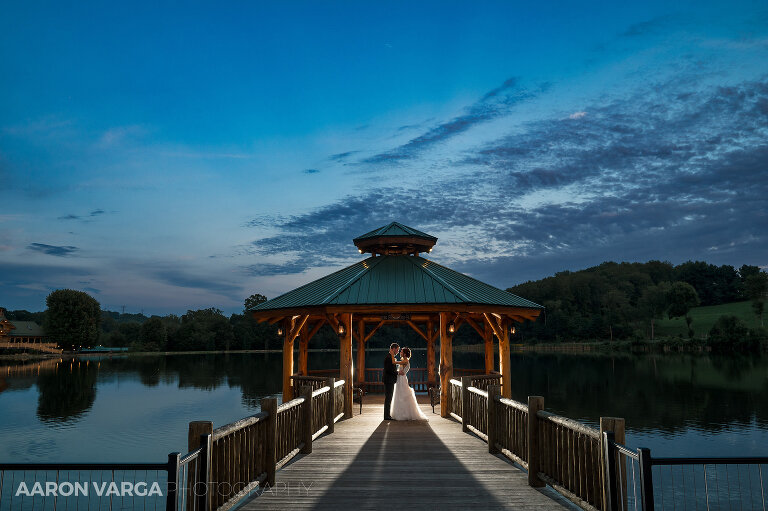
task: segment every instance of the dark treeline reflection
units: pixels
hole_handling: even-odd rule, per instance
[[[512,357],[512,390],[514,399],[525,401],[528,395],[541,395],[545,397],[546,408],[565,416],[594,423],[602,416],[625,417],[629,429],[635,431],[675,432],[689,427],[716,432],[730,425],[747,425],[756,422],[761,429],[768,429],[768,357],[733,357],[703,354],[618,354],[514,353]],[[264,396],[276,394],[281,390],[282,355],[278,353],[263,354],[223,354],[96,357],[67,360],[41,367],[38,374],[7,372],[8,392],[36,384],[39,392],[37,414],[42,422],[76,421],[92,408],[99,388],[129,381],[139,382],[148,387],[163,385],[185,389],[213,390],[222,386],[240,390],[242,403],[246,408],[255,410]],[[338,368],[338,352],[314,353],[309,354],[310,369]],[[454,353],[454,367],[482,367],[483,355],[472,353]],[[380,367],[384,352],[373,351],[367,354],[367,367]],[[416,350],[413,367],[425,367],[425,353]]]
[[[91,408],[95,400],[97,372],[95,367],[89,367],[85,364],[76,364],[62,364],[55,371],[41,372],[37,380],[37,385],[39,390],[37,414],[42,422],[64,422],[77,419]]]
[[[544,395],[547,408],[566,416],[596,423],[600,416],[625,417],[629,429],[640,432],[651,430],[671,433],[689,427],[718,432],[729,425],[747,425],[754,421],[762,428],[768,427],[768,361],[767,357],[719,356],[668,353],[657,355],[631,355],[517,354],[512,357],[512,398],[523,401],[530,395]]]

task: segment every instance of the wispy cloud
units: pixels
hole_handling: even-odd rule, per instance
[[[449,120],[436,125],[404,144],[392,149],[364,159],[362,163],[373,164],[380,164],[415,158],[424,150],[443,142],[459,134],[466,132],[475,126],[499,117],[509,112],[511,108],[520,103],[534,98],[542,91],[548,88],[550,84],[540,84],[536,90],[530,90],[519,87],[517,78],[510,78],[499,86],[489,91],[479,100],[465,109],[463,113]]]
[[[308,169],[303,170],[303,173],[308,174],[316,174],[320,172],[320,169],[310,168]]]
[[[49,255],[60,257],[66,257],[72,255],[79,250],[78,247],[72,246],[60,246],[37,243],[33,243],[27,246],[27,249]]]

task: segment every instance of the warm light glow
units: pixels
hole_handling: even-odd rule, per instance
[[[345,333],[345,328],[343,324],[343,323],[340,322],[338,328],[338,334],[340,335],[344,335]]]
[[[281,336],[283,335],[283,329],[280,327],[278,327],[277,332],[278,335]]]
[[[510,331],[512,332],[510,333],[514,335],[516,332],[516,327],[514,326],[512,326]]]
[[[455,324],[452,322],[448,324],[448,332],[450,333],[454,333],[455,331]]]
[[[362,249],[358,249],[359,253],[362,254],[363,253]]]

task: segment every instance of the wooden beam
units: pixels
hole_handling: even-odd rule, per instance
[[[285,319],[286,318],[281,316],[279,317],[272,317],[268,319],[268,323],[271,325],[272,325]]]
[[[361,319],[357,321],[357,328],[358,332],[357,336],[357,352],[356,379],[357,385],[362,385],[365,380],[365,322]]]
[[[486,322],[486,323],[492,330],[497,337],[497,338],[501,339],[502,335],[500,331],[497,327],[494,320],[491,319],[487,313],[484,313],[483,316]]]
[[[340,378],[345,381],[344,388],[344,419],[352,417],[353,378],[352,343],[353,332],[352,331],[352,313],[341,314],[340,322],[345,326],[344,332],[340,337]]]
[[[431,317],[427,322],[427,333],[428,337],[427,342],[427,363],[428,383],[432,384],[436,384],[435,369],[435,345],[434,347],[435,340],[434,323]]]
[[[366,315],[382,315],[388,313],[410,313],[413,320],[414,315],[422,316],[432,312],[437,313],[444,312],[448,307],[453,312],[512,314],[517,314],[532,320],[539,315],[543,309],[494,305],[462,304],[388,304],[386,305],[324,305],[305,307],[296,307],[252,312],[255,319],[278,316],[282,318],[297,315],[318,315],[344,313],[350,313]]]
[[[294,322],[294,327],[290,333],[291,341],[295,340],[295,339],[299,334],[302,329],[306,323],[309,317],[308,315],[300,317],[299,322]]]
[[[304,376],[308,376],[308,343],[311,336],[307,324],[307,327],[301,329],[300,333],[299,352],[298,364],[299,366],[298,370],[300,375]]]
[[[381,320],[365,337],[363,342],[367,342],[374,334],[378,329],[386,323],[384,320]]]
[[[441,387],[441,417],[447,418],[450,412],[449,403],[450,380],[453,374],[452,359],[452,337],[448,332],[449,313],[439,313],[440,323],[439,329],[440,339],[440,370],[439,368]]]
[[[293,326],[295,320],[285,318],[283,322],[284,341],[283,346],[283,371],[282,375],[283,385],[283,402],[288,402],[293,398],[291,377],[294,371],[293,364],[293,338],[291,338],[289,333]]]
[[[406,323],[423,338],[428,341],[429,341],[427,335],[423,332],[421,330],[416,324],[409,320],[407,320]]]
[[[334,331],[338,333],[338,329],[339,323],[338,319],[332,314],[325,314],[326,320],[329,324],[334,330]]]
[[[486,374],[490,374],[493,369],[494,371],[494,351],[493,332],[486,324],[485,326],[482,335],[484,342],[484,346],[485,362],[484,366]]]
[[[501,336],[499,336],[499,350],[500,366],[502,377],[502,396],[511,400],[511,365],[508,320],[504,319],[501,323]]]

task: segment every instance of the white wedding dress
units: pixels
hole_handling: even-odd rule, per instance
[[[419,420],[428,421],[427,416],[423,413],[419,407],[416,399],[415,392],[409,385],[407,375],[410,368],[410,362],[400,368],[405,374],[398,374],[397,380],[394,389],[390,411],[390,414],[393,419],[398,421],[415,420]]]

